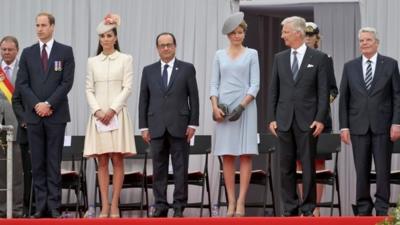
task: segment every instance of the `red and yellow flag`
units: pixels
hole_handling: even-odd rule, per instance
[[[2,92],[9,102],[11,105],[11,101],[14,90],[14,86],[12,84],[8,79],[6,75],[6,74],[0,66],[0,91]]]

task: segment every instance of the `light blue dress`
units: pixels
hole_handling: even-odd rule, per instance
[[[246,48],[243,54],[234,60],[230,58],[226,49],[218,50],[215,55],[212,76],[210,84],[210,96],[215,96],[219,99],[219,103],[227,104],[230,113],[239,104],[247,94],[256,97],[259,89],[260,76],[258,54],[256,49]],[[256,102],[254,99],[245,109],[238,121],[230,122],[227,117],[222,123],[215,123],[215,127],[213,139],[213,145],[212,150],[214,155],[229,155],[258,154],[257,133],[257,111]]]

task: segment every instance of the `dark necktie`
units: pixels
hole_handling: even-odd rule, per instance
[[[296,80],[296,78],[298,74],[298,69],[299,71],[297,56],[297,51],[293,51],[293,62],[291,68],[293,76],[293,80]]]
[[[373,78],[372,77],[372,64],[371,66],[372,61],[371,60],[367,60],[367,65],[368,63],[365,76],[365,82],[367,90],[369,90],[371,86]]]
[[[42,48],[41,57],[41,61],[43,68],[44,72],[47,73],[48,65],[48,55],[46,49],[46,44],[44,44]]]
[[[168,72],[167,70],[169,66],[170,65],[166,64],[165,63],[162,75],[162,79],[164,87],[165,88],[169,87],[168,86]]]

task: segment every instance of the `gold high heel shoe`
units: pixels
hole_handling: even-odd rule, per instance
[[[231,207],[228,205],[226,216],[227,217],[233,217],[235,214],[235,205],[234,203],[232,207]]]
[[[120,213],[119,208],[117,212],[118,213],[111,213],[111,208],[110,211],[110,218],[120,218],[121,216],[120,217]]]
[[[236,209],[234,217],[244,217],[245,215],[245,207],[244,205],[239,207],[237,206],[236,205]],[[243,210],[240,210],[241,209]]]
[[[102,213],[102,211],[99,215],[98,218],[108,218],[110,213],[110,207],[108,207],[108,209],[106,213]]]

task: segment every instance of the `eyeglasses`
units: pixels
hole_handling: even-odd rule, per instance
[[[175,45],[173,43],[169,43],[167,44],[159,44],[158,47],[160,49],[168,48],[169,49],[173,48]]]

